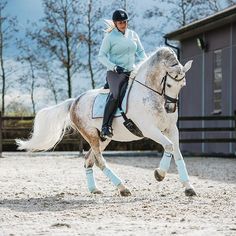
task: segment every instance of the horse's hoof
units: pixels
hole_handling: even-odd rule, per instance
[[[185,189],[185,195],[188,196],[197,196],[196,191],[195,193],[194,189],[190,188],[191,189]]]
[[[128,196],[131,196],[131,193],[129,189],[125,188],[124,190],[120,190],[120,195],[122,196],[126,196],[124,197]]]
[[[159,174],[157,168],[154,172],[155,179],[160,182],[161,181],[166,177],[162,176]]]
[[[90,193],[95,194],[103,194],[103,192],[101,190],[97,189],[94,190]]]

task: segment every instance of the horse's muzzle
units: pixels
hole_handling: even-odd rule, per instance
[[[167,113],[174,113],[176,111],[176,107],[177,107],[176,103],[170,102],[168,102],[166,101],[164,106]]]

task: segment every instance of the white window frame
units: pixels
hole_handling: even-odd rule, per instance
[[[222,79],[223,81],[222,72],[222,50],[220,49],[214,51],[213,62],[213,72],[214,70],[213,77],[213,110],[212,114],[221,114],[222,110]],[[218,87],[216,90],[216,83],[220,83],[220,89],[218,84],[217,88]],[[216,94],[220,94],[220,98],[216,98]],[[218,58],[216,57],[220,57],[220,61],[217,62]]]

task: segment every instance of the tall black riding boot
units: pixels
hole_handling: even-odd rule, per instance
[[[118,104],[118,100],[113,98],[110,94],[107,100],[105,108],[104,113],[103,121],[101,135],[100,133],[101,138],[111,138],[113,134],[112,131],[112,124],[113,116],[116,111]]]

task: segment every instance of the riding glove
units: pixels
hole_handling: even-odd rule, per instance
[[[109,89],[109,85],[107,81],[103,87],[103,89]]]
[[[125,69],[124,68],[119,66],[115,66],[114,71],[118,73],[119,74],[123,73]]]

